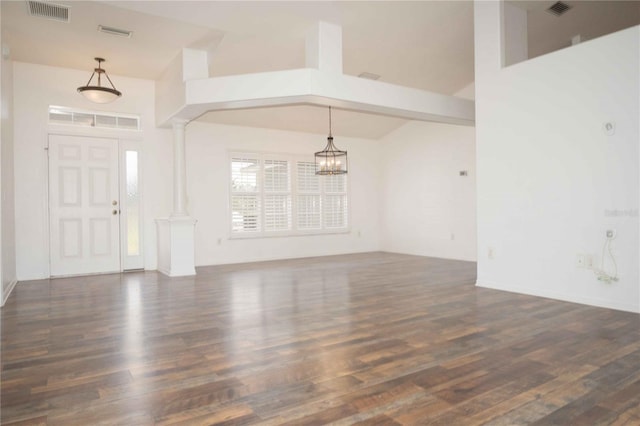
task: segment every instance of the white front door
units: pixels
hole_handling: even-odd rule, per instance
[[[118,140],[79,136],[49,135],[49,191],[51,276],[77,275],[120,271],[119,226],[120,204],[118,195],[119,187],[118,160]]]

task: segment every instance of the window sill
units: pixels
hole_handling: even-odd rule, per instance
[[[334,231],[311,231],[305,232],[299,231],[295,233],[279,233],[275,232],[271,233],[264,233],[264,232],[252,234],[247,233],[239,234],[231,234],[228,239],[231,240],[262,239],[263,238],[290,238],[316,236],[344,235],[351,233],[351,231],[349,228],[347,228]]]

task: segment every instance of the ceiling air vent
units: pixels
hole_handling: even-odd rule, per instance
[[[105,26],[103,25],[99,25],[98,27],[98,31],[103,33],[129,38],[131,37],[133,32],[129,30],[120,29],[118,28]]]
[[[557,16],[560,16],[569,10],[572,7],[561,1],[558,1],[548,8],[547,11]]]
[[[359,74],[358,77],[366,79],[374,80],[378,80],[380,77],[380,75],[375,74],[367,72],[363,72]]]
[[[27,1],[30,15],[63,22],[70,23],[69,11],[69,7],[52,3],[39,1]]]

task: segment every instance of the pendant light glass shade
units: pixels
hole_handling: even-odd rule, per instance
[[[102,58],[95,57],[94,59],[98,62],[98,67],[95,68],[89,80],[85,86],[78,87],[77,91],[87,98],[89,100],[95,103],[108,103],[113,101],[122,95],[122,93],[116,89],[105,70],[101,68],[101,63],[106,61]],[[100,85],[102,84],[101,78],[103,74],[111,85],[111,88]],[[97,73],[97,85],[91,85],[92,80]]]
[[[328,175],[345,174],[348,172],[347,151],[342,151],[336,148],[333,142],[333,138],[331,132],[331,107],[329,107],[329,135],[327,139],[327,144],[323,150],[315,153],[315,175]]]

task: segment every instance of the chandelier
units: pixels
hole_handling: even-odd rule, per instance
[[[329,133],[326,146],[323,150],[315,153],[315,175],[327,175],[346,174],[348,170],[347,159],[347,151],[341,151],[334,145],[331,130],[331,107],[329,107]]]

